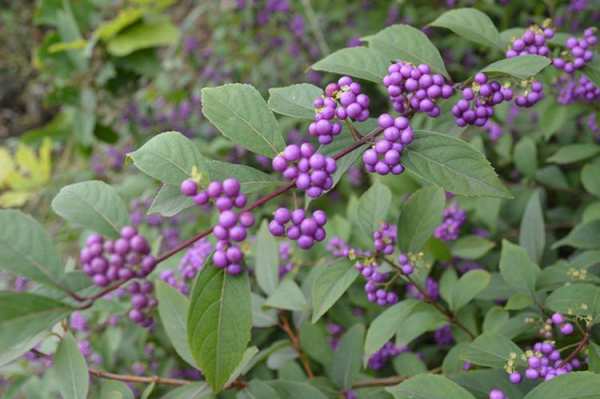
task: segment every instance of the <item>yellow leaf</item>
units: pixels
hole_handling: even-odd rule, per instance
[[[144,12],[142,8],[128,8],[120,10],[117,16],[111,20],[104,23],[99,26],[94,33],[94,36],[99,38],[105,41],[111,38],[125,28],[138,21],[143,16]]]
[[[5,148],[0,147],[0,187],[6,178],[14,169],[14,163],[10,154]]]
[[[34,194],[26,191],[9,191],[0,195],[0,207],[3,208],[19,207],[25,204],[29,198]]]
[[[36,155],[32,148],[24,144],[20,143],[15,154],[15,161],[19,170],[23,174],[27,174],[32,175],[37,167],[38,167],[38,163]]]
[[[49,182],[51,175],[51,170],[52,164],[51,160],[52,142],[50,138],[46,137],[43,142],[40,148],[39,155],[40,177],[43,183]]]

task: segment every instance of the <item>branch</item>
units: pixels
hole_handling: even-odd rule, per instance
[[[565,359],[561,362],[560,367],[564,366],[573,360],[578,354],[582,352],[582,351],[588,343],[589,341],[589,333],[586,332],[577,346],[573,352]]]
[[[314,379],[314,374],[312,370],[308,359],[305,353],[301,350],[300,340],[291,327],[285,315],[281,314],[280,316],[281,320],[280,326],[290,339],[292,346],[298,354],[304,369],[309,379]]]
[[[398,376],[385,377],[385,378],[365,380],[356,382],[357,383],[352,384],[352,389],[369,388],[367,387],[385,386],[396,385],[408,379],[409,377],[397,375]]]
[[[437,302],[430,296],[426,290],[419,286],[411,277],[407,275],[403,275],[409,282],[413,284],[418,291],[423,295],[425,302],[429,303],[437,310],[446,317],[449,322],[455,325],[462,330],[473,340],[477,337],[461,322],[457,319],[455,314],[441,304]],[[396,264],[393,260],[388,257],[384,257],[384,260],[396,269],[401,270],[400,266]]]
[[[165,385],[180,386],[190,384],[194,382],[194,381],[185,380],[172,378],[167,378],[156,376],[142,376],[118,374],[108,372],[91,368],[89,368],[89,374],[95,377],[100,378],[132,383],[137,383],[150,384],[152,383]]]
[[[174,248],[158,256],[156,260],[157,265],[179,252],[190,246],[196,242],[212,233],[214,226],[206,230],[183,242]],[[86,309],[92,306],[95,300],[99,299],[122,286],[132,279],[128,279],[119,282],[112,286],[106,288],[92,296],[86,297],[82,297],[74,293],[68,293],[72,298],[79,302],[87,302],[78,308],[81,309]],[[347,147],[341,150],[333,156],[336,161],[357,149],[370,141],[382,132],[382,128],[376,128],[367,135],[356,141]],[[289,191],[295,187],[295,180],[288,184],[279,188],[272,192],[260,198],[245,208],[244,211],[250,211]]]

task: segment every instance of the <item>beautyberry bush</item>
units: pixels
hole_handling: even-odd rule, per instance
[[[179,93],[180,104],[164,118],[165,103],[148,110],[166,132],[132,136],[117,148],[103,148],[90,157],[90,174],[53,192],[50,213],[29,207],[35,218],[20,210],[0,209],[0,268],[4,274],[0,302],[0,392],[8,398],[190,398],[529,399],[600,398],[600,130],[598,126],[600,71],[596,15],[574,15],[588,6],[576,1],[524,8],[514,20],[511,1],[477,2],[470,8],[455,8],[455,1],[391,7],[372,32],[355,32],[347,46],[331,52],[310,1],[301,1],[311,32],[300,14],[290,18],[295,1],[231,1],[229,17],[243,25],[251,16],[257,30],[275,20],[287,27],[286,36],[268,43],[277,49],[291,37],[293,69],[301,70],[301,59],[315,59],[304,82],[270,88],[248,84],[216,82],[221,78],[231,81],[242,68],[229,58],[211,76],[199,91]],[[170,33],[170,27],[133,8],[88,41],[79,36],[52,49],[66,52],[64,62],[77,62],[78,51],[107,51],[117,58],[134,44],[110,40],[125,23],[136,44]],[[36,164],[34,153],[22,148],[13,157]],[[201,44],[188,38],[181,43],[188,57]],[[118,124],[148,117],[129,109]],[[89,104],[82,93],[73,118]],[[70,19],[58,14],[66,29]],[[209,125],[211,134],[197,133]]]

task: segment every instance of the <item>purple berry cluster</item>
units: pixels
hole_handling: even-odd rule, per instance
[[[386,363],[391,359],[395,357],[408,350],[406,347],[398,347],[392,341],[388,342],[368,359],[368,367],[373,370],[379,370],[385,367]]]
[[[397,175],[404,171],[404,167],[401,162],[401,155],[405,147],[413,141],[414,134],[407,118],[402,116],[395,118],[388,114],[381,114],[378,119],[378,126],[383,130],[383,134],[372,147],[363,153],[363,162],[367,171],[371,173],[377,173],[381,175],[386,175],[390,173]]]
[[[513,95],[512,89],[508,87],[504,87],[497,81],[488,81],[487,74],[480,72],[475,75],[473,83],[471,87],[467,87],[462,90],[462,98],[451,108],[457,125],[463,127],[467,125],[484,126],[488,120],[494,113],[494,106],[512,99]]]
[[[522,93],[514,98],[514,103],[519,107],[527,108],[531,107],[541,100],[544,96],[543,88],[543,84],[538,81],[534,80],[530,82],[523,82],[524,89]]]
[[[374,246],[376,253],[381,253],[385,255],[390,255],[394,253],[395,246],[397,239],[397,226],[393,224],[386,223],[382,223],[379,229],[373,233],[373,240]]]
[[[502,390],[498,389],[492,389],[489,393],[489,399],[507,399],[507,398]]]
[[[459,235],[460,229],[466,221],[466,212],[455,203],[443,210],[443,221],[434,231],[434,236],[439,239],[445,241],[452,241],[458,239]]]
[[[509,381],[514,384],[519,384],[522,380],[523,375],[526,379],[533,380],[542,379],[546,381],[560,375],[568,373],[577,368],[581,367],[581,361],[577,358],[572,359],[570,362],[566,362],[561,356],[561,352],[556,349],[553,341],[544,341],[534,343],[532,350],[525,351],[525,360],[527,363],[527,367],[523,374],[513,369],[510,363],[505,368],[509,373]]]
[[[398,302],[398,296],[395,292],[389,291],[385,283],[390,278],[389,273],[383,273],[379,271],[379,266],[374,260],[360,261],[355,264],[355,267],[366,280],[364,288],[367,298],[370,302],[376,303],[380,306],[385,306],[392,305]]]
[[[565,43],[567,50],[561,53],[561,57],[553,58],[553,65],[557,68],[569,74],[571,74],[582,68],[592,60],[594,55],[593,48],[598,42],[598,38],[596,35],[596,28],[587,28],[584,32],[583,36],[579,38],[575,37],[569,37]]]
[[[218,240],[213,258],[213,263],[216,267],[225,269],[228,274],[237,275],[241,273],[244,255],[237,243],[244,241],[247,236],[247,229],[254,225],[255,219],[251,212],[242,210],[247,202],[247,198],[240,190],[240,182],[232,177],[221,181],[213,181],[209,183],[205,190],[198,192],[198,185],[194,180],[190,179],[183,181],[180,187],[182,194],[193,198],[198,205],[207,205],[212,199],[219,213],[218,223],[213,229],[213,236]],[[236,212],[235,207],[241,210]]]
[[[289,242],[281,242],[279,246],[279,258],[280,262],[278,270],[279,278],[282,279],[290,272],[294,269],[294,264],[291,258],[291,246]]]
[[[158,214],[147,214],[152,202],[152,198],[143,198],[145,199],[136,198],[130,202],[129,208],[129,216],[131,221],[131,225],[139,229],[141,225],[157,232],[161,235],[161,250],[167,250],[175,248],[180,243],[179,229],[182,218],[178,215],[167,219]]]
[[[551,317],[546,320],[543,327],[540,332],[541,335],[548,339],[552,338],[552,326],[556,326],[559,330],[561,334],[566,335],[571,335],[574,331],[574,327],[572,323],[568,322],[562,314],[558,313],[554,313]]]
[[[405,254],[400,254],[398,257],[398,262],[402,273],[407,276],[410,275],[414,272],[414,266],[409,257]]]
[[[327,217],[324,211],[320,210],[316,210],[310,215],[303,209],[299,208],[292,211],[286,208],[278,208],[273,214],[273,219],[269,224],[269,230],[272,235],[279,237],[284,236],[293,241],[297,241],[298,246],[302,249],[309,249],[317,242],[324,241],[326,234],[324,227],[327,222]]]
[[[440,299],[439,285],[437,281],[428,276],[425,282],[425,287],[424,289],[427,294],[428,298],[434,301]],[[414,298],[420,300],[424,300],[425,298],[424,296],[414,284],[406,284],[406,296]]]
[[[584,75],[580,75],[578,78],[571,75],[560,76],[556,83],[558,91],[558,102],[562,104],[570,104],[577,101],[592,103],[597,102],[600,98],[600,87],[597,86]]]
[[[150,312],[158,305],[157,300],[152,296],[154,289],[153,284],[149,281],[144,281],[140,282],[134,281],[126,288],[131,295],[131,299],[132,309],[128,312],[129,319],[144,327],[149,328],[153,326],[154,321],[150,314]]]
[[[178,268],[180,279],[173,269],[167,269],[161,272],[160,279],[175,288],[179,290],[182,294],[187,295],[190,290],[190,285],[194,280],[197,274],[204,266],[208,258],[212,252],[212,245],[208,239],[201,239],[193,244],[187,251],[185,255],[181,259]]]
[[[92,234],[87,238],[85,246],[80,253],[80,259],[85,273],[92,278],[95,285],[104,287],[113,282],[130,279],[136,277],[145,277],[153,271],[156,265],[156,260],[150,253],[150,246],[145,238],[132,226],[125,226],[121,230],[119,239],[113,240],[107,240],[98,234]]]
[[[453,88],[441,74],[432,74],[430,67],[426,64],[421,64],[417,66],[407,62],[398,61],[388,67],[388,73],[383,79],[383,83],[386,88],[394,109],[400,114],[405,115],[416,112],[422,112],[431,117],[436,117],[440,115],[440,109],[436,102],[440,99],[446,99],[452,96],[454,92]]]
[[[498,124],[494,122],[490,119],[488,119],[488,121],[484,124],[483,128],[485,129],[488,134],[489,139],[494,142],[498,140],[503,134],[504,133],[502,127]]]
[[[315,109],[315,120],[309,126],[308,130],[310,135],[318,138],[319,143],[325,145],[331,143],[334,137],[340,134],[342,130],[342,126],[339,121],[348,119],[361,122],[367,120],[369,116],[369,97],[365,94],[361,93],[361,87],[359,83],[355,82],[348,76],[344,76],[339,79],[337,83],[331,83],[326,86],[324,95],[314,100],[313,105]]]
[[[506,52],[506,57],[511,58],[523,55],[529,55],[550,56],[550,50],[547,44],[547,40],[551,39],[555,33],[554,29],[550,25],[548,20],[543,27],[535,25],[529,27],[520,38],[513,39],[509,48]]]
[[[330,189],[333,185],[332,175],[337,169],[336,161],[332,158],[315,151],[314,146],[309,143],[304,143],[300,145],[292,144],[287,146],[282,153],[274,157],[272,161],[273,170],[281,173],[286,180],[294,181],[297,188],[306,192],[309,197],[316,198],[322,195],[325,191]]]

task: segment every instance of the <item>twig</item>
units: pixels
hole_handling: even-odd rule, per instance
[[[156,376],[142,376],[119,374],[98,370],[93,368],[89,368],[89,374],[95,377],[100,378],[132,383],[138,383],[149,384],[153,383],[157,384],[177,386],[187,385],[193,383],[193,381],[172,378],[168,378]]]
[[[396,375],[396,376],[374,379],[365,380],[356,382],[357,383],[352,384],[352,388],[356,389],[380,386],[386,386],[395,385],[404,381],[412,377]],[[429,373],[433,374],[437,374],[441,372],[441,368],[440,367],[429,370]]]
[[[157,265],[179,252],[190,246],[197,241],[207,236],[212,233],[213,227],[212,227],[183,242],[174,248],[157,257],[156,261]],[[132,279],[128,279],[119,282],[112,286],[106,288],[94,295],[89,297],[82,297],[74,293],[69,293],[77,302],[86,302],[78,309],[86,309],[92,306],[96,300],[117,289]],[[359,141],[355,141],[349,146],[332,156],[336,161],[347,155],[379,135],[383,130],[377,127],[367,135],[362,137]],[[258,207],[287,192],[295,187],[295,181],[293,181],[262,197],[244,209],[244,211],[250,211]]]
[[[309,360],[306,356],[306,354],[302,351],[299,338],[298,337],[291,327],[285,315],[281,313],[280,317],[281,321],[280,326],[283,331],[287,334],[290,339],[292,346],[297,352],[303,367],[309,379],[314,379],[314,374],[310,366]]]
[[[423,295],[425,302],[429,303],[437,310],[446,317],[449,322],[455,325],[466,333],[472,340],[477,337],[461,322],[457,319],[455,314],[432,298],[431,297],[426,290],[419,286],[414,279],[407,275],[404,275],[407,281],[414,285],[417,290]],[[384,257],[385,261],[395,268],[401,270],[400,266],[396,264],[393,260],[388,257]]]
[[[559,367],[560,368],[564,366],[573,360],[585,347],[588,344],[589,340],[589,333],[586,332],[582,338],[578,345],[575,349],[567,358],[562,361]]]

